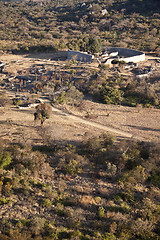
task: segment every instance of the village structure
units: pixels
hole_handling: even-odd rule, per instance
[[[149,66],[142,66],[138,67],[137,63],[145,61],[145,53],[135,50],[125,48],[111,47],[107,47],[103,49],[102,48],[102,52],[95,56],[91,54],[84,52],[75,51],[71,50],[60,52],[53,54],[53,58],[47,60],[45,59],[25,60],[28,61],[32,61],[33,63],[32,67],[29,68],[24,71],[19,71],[16,75],[12,75],[6,71],[6,63],[0,62],[0,70],[2,77],[5,81],[1,81],[1,89],[5,88],[6,89],[14,91],[17,95],[16,98],[19,98],[17,94],[21,93],[23,98],[19,99],[27,102],[27,100],[23,93],[34,93],[32,94],[42,93],[49,96],[56,97],[60,93],[64,91],[68,88],[70,84],[77,86],[78,82],[82,80],[87,81],[83,76],[74,74],[73,69],[69,71],[66,67],[62,69],[58,63],[60,61],[62,61],[64,65],[68,63],[72,60],[76,60],[79,67],[80,62],[83,64],[97,63],[97,68],[99,64],[109,65],[112,71],[119,71],[120,62],[123,61],[123,71],[128,71],[133,74],[137,78],[142,79],[146,79],[153,71],[155,67]],[[21,64],[19,59],[16,64]],[[114,63],[117,61],[119,65]],[[49,54],[52,56],[52,53]]]
[[[87,62],[92,62],[94,58],[95,59],[100,63],[102,63],[110,65],[112,64],[113,60],[123,61],[126,63],[137,63],[143,61],[145,61],[145,53],[144,53],[140,51],[126,48],[112,47],[107,47],[106,49],[105,47],[96,59],[95,56],[85,52],[83,54],[83,52],[68,50],[68,54],[67,56],[69,60],[72,59],[74,59],[78,61]]]

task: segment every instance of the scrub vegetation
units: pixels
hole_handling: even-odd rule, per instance
[[[114,137],[107,134],[103,134],[98,137],[94,137],[87,139],[78,146],[68,144],[64,145],[55,143],[51,138],[47,144],[39,146],[23,146],[8,144],[4,141],[1,145],[0,166],[0,201],[1,209],[0,230],[2,239],[94,239],[159,239],[160,213],[160,207],[159,203],[160,197],[160,167],[159,163],[160,149],[158,144],[122,140],[116,143]]]

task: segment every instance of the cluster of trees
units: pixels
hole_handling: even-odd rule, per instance
[[[76,38],[77,39],[72,39],[67,45],[69,48],[80,51],[87,52],[94,54],[100,52],[101,52],[101,39],[94,36],[93,36],[85,35],[87,36]]]
[[[76,87],[85,94],[88,94],[93,97],[93,99],[102,103],[109,104],[124,105],[128,106],[135,107],[140,104],[144,107],[153,107],[160,108],[159,93],[159,84],[157,81],[159,78],[159,74],[155,74],[151,75],[146,79],[142,79],[140,81],[134,77],[127,77],[122,75],[118,72],[113,72],[111,75],[111,70],[107,68],[108,67],[100,63],[99,70],[95,69],[95,71],[90,72],[90,76],[88,73],[87,79],[82,80],[78,82],[75,82]],[[121,71],[121,66],[117,68]],[[76,79],[76,74],[75,77]]]

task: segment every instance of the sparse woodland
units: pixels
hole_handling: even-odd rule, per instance
[[[1,51],[21,52],[29,52],[52,51],[69,48],[79,50],[88,51],[97,51],[100,43],[104,46],[114,46],[134,48],[147,52],[152,52],[159,57],[160,51],[160,41],[159,43],[160,29],[159,0],[152,1],[146,0],[141,1],[137,0],[132,1],[130,0],[116,0],[106,1],[102,0],[97,2],[91,1],[58,1],[45,1],[41,2],[27,1],[1,1],[0,16],[1,14],[0,25],[0,47]],[[105,8],[106,10],[104,16],[102,13]]]
[[[53,141],[43,127],[42,132],[44,143],[40,146],[7,145],[1,138],[0,169],[0,193],[1,217],[0,223],[1,239],[98,239],[159,239],[160,229],[160,208],[159,203],[160,197],[160,193],[159,189],[160,185],[159,145],[154,143],[132,142],[128,142],[125,140],[116,143],[114,137],[108,134],[102,135],[88,139],[78,146],[68,144],[64,145]]]
[[[43,128],[39,126],[39,131],[42,141],[40,145],[33,144],[29,145],[22,141],[18,143],[14,141],[7,141],[1,136],[0,141],[0,240],[28,240],[32,239],[39,240],[60,240],[64,239],[83,240],[160,240],[160,147],[158,142],[142,142],[134,140],[119,140],[107,133],[96,137],[86,138],[83,142],[76,144],[64,143],[54,139],[46,129],[44,124]],[[64,1],[59,0],[39,2],[29,1],[0,1],[0,52],[24,53],[70,49],[94,52],[98,52],[101,46],[115,46],[135,48],[147,52],[156,56],[160,56],[160,26],[159,1],[139,0],[101,0],[97,2],[89,1]],[[58,91],[64,87],[68,90],[61,92],[55,99],[49,98],[54,103],[62,104],[66,103],[81,107],[80,103],[85,95],[90,96],[100,102],[107,104],[121,104],[131,106],[151,107],[160,108],[160,98],[159,74],[151,75],[146,82],[125,77],[101,64],[98,68],[89,70],[79,66],[76,60],[72,60],[63,67],[63,74],[59,72],[59,78],[49,76],[48,70],[42,75],[35,75],[36,83],[35,92],[44,92],[45,88]],[[37,107],[36,118],[42,121],[49,118],[50,108],[46,110],[42,103]],[[11,104],[6,95],[0,95],[0,107],[5,109],[6,104]],[[80,71],[88,75],[83,78],[78,78]],[[20,105],[19,99],[13,99],[13,104]],[[1,84],[7,88],[9,84],[1,80]],[[101,11],[105,9],[108,11],[103,15]],[[27,75],[31,69],[25,69]],[[65,80],[65,70],[68,78]]]

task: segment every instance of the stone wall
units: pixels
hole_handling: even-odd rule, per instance
[[[133,62],[135,63],[146,60],[145,59],[145,55],[143,52],[136,50],[124,48],[112,47],[107,47],[106,50],[107,53],[108,51],[108,58],[107,60],[105,56],[105,60],[106,59],[105,63],[107,64],[111,64],[112,60],[116,58],[121,61],[122,60],[123,60],[128,63],[129,62]],[[94,58],[94,56],[90,54],[82,52],[76,51],[68,50],[67,55],[67,59],[71,60],[73,59],[78,61],[87,62],[92,62],[92,61]]]
[[[85,53],[77,51],[68,50],[68,53],[67,58],[70,60],[74,59],[75,60],[85,62],[92,62],[92,61],[94,57],[94,56],[87,53]]]
[[[137,50],[130,49],[124,48],[112,47],[108,47],[106,50],[110,53],[114,52],[118,52],[118,58],[119,60],[123,60],[128,63],[128,62],[132,62],[136,63],[142,61],[146,60],[145,59],[145,53],[142,52]]]

